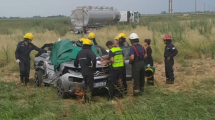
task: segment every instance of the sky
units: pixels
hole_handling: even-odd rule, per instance
[[[168,1],[170,0],[0,0],[0,17],[28,17],[37,16],[39,15],[45,17],[45,16],[60,15],[58,14],[63,15],[70,16],[72,10],[76,9],[77,6],[100,6],[115,7],[117,10],[122,11],[127,11],[129,10],[138,11],[142,14],[160,14],[162,10],[168,12]],[[195,11],[195,0],[173,0],[173,12],[188,12]],[[204,3],[205,5],[206,10],[209,10],[209,4],[211,10],[215,10],[215,0],[197,0],[197,10],[200,11],[204,11]]]

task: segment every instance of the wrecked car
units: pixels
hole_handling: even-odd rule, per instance
[[[81,49],[81,44],[75,41],[66,40],[62,40],[62,41],[57,42],[54,44],[46,44],[41,48],[52,51],[51,55],[50,55],[46,53],[38,53],[35,58],[34,60],[35,76],[35,86],[40,87],[43,82],[44,86],[49,86],[51,85],[57,87],[58,95],[61,98],[65,98],[69,96],[70,95],[74,95],[86,86],[85,85],[82,75],[80,71],[80,67],[76,68],[74,65],[74,60],[77,55],[77,54],[82,48]],[[94,87],[95,89],[102,88],[106,88],[109,75],[108,66],[101,65],[97,65],[95,70],[94,71]],[[105,49],[104,49],[100,46],[93,46],[94,48],[93,50],[97,57],[97,60],[100,61],[101,57],[102,57],[108,54]]]

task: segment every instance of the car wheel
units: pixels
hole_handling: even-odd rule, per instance
[[[39,71],[36,71],[35,76],[35,86],[37,87],[41,87],[41,84],[43,80],[42,77],[43,77],[43,73],[40,69]]]
[[[50,87],[50,84],[46,83],[44,83],[44,87]]]
[[[63,99],[67,98],[67,94],[64,90],[64,88],[62,82],[63,81],[59,81],[58,85],[57,89],[58,87],[57,92],[59,98],[63,98]]]

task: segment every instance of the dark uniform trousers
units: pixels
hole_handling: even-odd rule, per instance
[[[123,68],[122,77],[123,86],[126,90],[127,88],[126,75],[126,67],[124,63],[124,68],[123,66],[122,70]]]
[[[77,67],[79,66],[79,62],[81,67],[81,72],[86,85],[85,90],[87,92],[93,91],[94,74],[94,70],[96,67],[96,57],[92,50],[91,51],[91,46],[87,45],[83,45],[82,49],[78,54],[74,62],[74,66]],[[90,67],[88,66],[92,66],[92,68]],[[91,63],[92,61],[93,65]],[[87,90],[90,89],[90,91]]]
[[[174,80],[174,70],[173,72],[174,59],[172,58],[169,60],[168,61],[166,57],[165,59],[165,72],[167,80],[175,81]]]
[[[25,82],[25,83],[26,85],[29,81],[30,67],[30,61],[24,62],[22,60],[19,64],[20,72],[20,78],[21,82]],[[25,81],[24,80],[25,78]]]
[[[178,51],[174,45],[173,45],[171,41],[167,41],[167,43],[165,49],[164,55],[165,61],[165,66],[166,80],[174,81],[174,73],[173,69],[174,61],[174,57],[177,55]],[[167,57],[170,57],[170,60],[167,60]]]
[[[22,41],[18,43],[17,48],[15,52],[16,59],[18,59],[22,62],[19,63],[20,73],[20,78],[21,82],[24,82],[24,77],[25,79],[25,83],[26,85],[29,81],[30,67],[30,56],[29,56],[31,51],[34,50],[41,52],[46,52],[48,51],[39,48],[34,45],[35,44],[29,43],[26,45],[25,41]]]
[[[134,80],[134,84],[133,89],[136,90],[144,90],[145,78],[145,65],[144,61],[140,61],[138,62],[134,62],[132,65],[132,76]]]
[[[115,92],[114,93],[115,90],[114,89],[117,85],[118,80],[119,78],[123,78],[123,70],[124,66],[123,68],[119,68],[115,70],[110,70],[110,79],[109,77],[110,81],[108,82],[109,90],[109,96],[112,98],[114,96]]]
[[[94,87],[94,76],[93,69],[88,71],[82,72],[82,75],[85,82],[86,88],[85,86],[85,91],[89,90],[88,89],[92,92]]]

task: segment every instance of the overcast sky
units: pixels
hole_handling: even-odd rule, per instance
[[[167,11],[168,13],[168,1],[170,0],[0,0],[0,17],[4,16],[7,17],[31,17],[37,15],[44,16],[59,15],[59,14],[68,16],[70,15],[72,10],[73,10],[78,6],[101,6],[114,7],[121,11],[128,10],[133,10],[138,11],[142,14],[158,14],[162,12],[160,11]],[[173,12],[178,12],[195,11],[195,0],[173,0]],[[211,10],[215,10],[215,0],[197,0],[197,10],[200,11],[204,11],[204,2],[206,5],[206,10],[209,10],[209,4]]]

